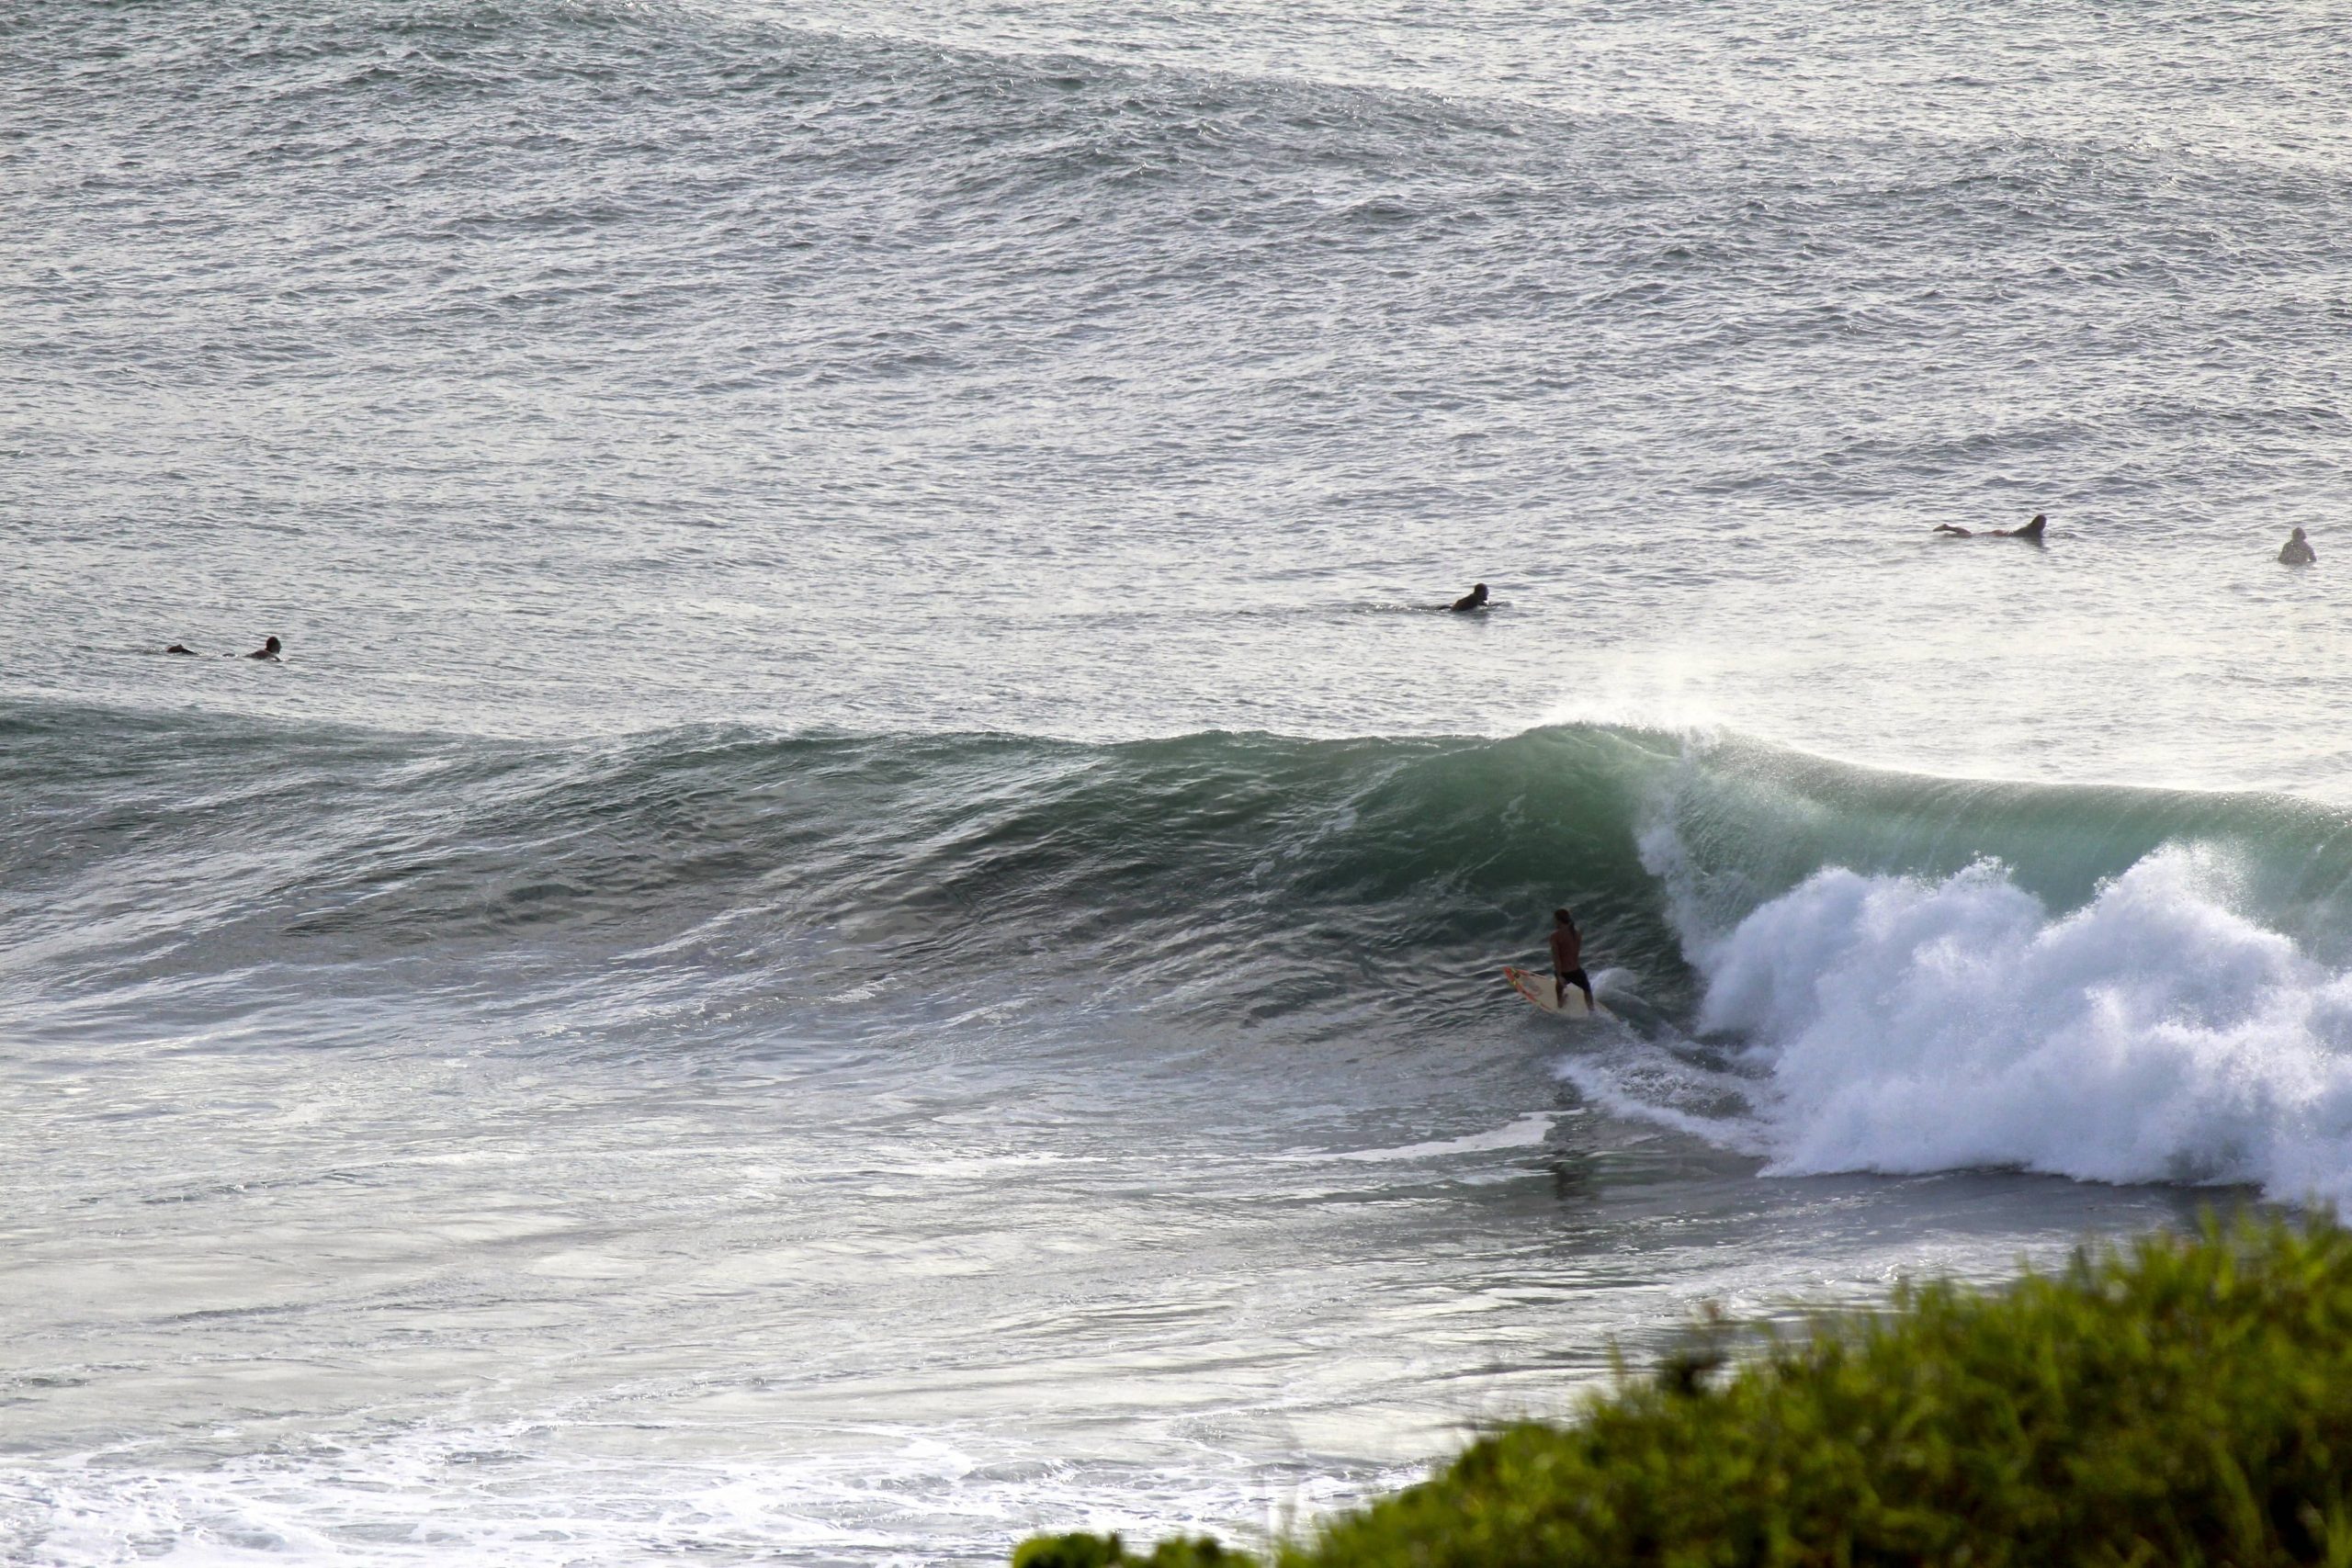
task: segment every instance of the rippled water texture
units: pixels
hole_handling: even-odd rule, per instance
[[[1069,4],[30,4],[0,15],[0,1560],[29,1563],[989,1562],[1036,1529],[1270,1529],[1410,1478],[1481,1419],[1563,1409],[1623,1350],[1650,1357],[1700,1301],[1766,1315],[1938,1269],[1978,1279],[2222,1199],[2352,1194],[2352,859],[2342,578],[2352,319],[2352,34],[2313,6]],[[1563,898],[1579,908],[1612,1025],[1559,1025],[1501,988]],[[2048,545],[1934,537],[2041,513]],[[2300,525],[2318,567],[2272,558]],[[1491,611],[1435,613],[1477,580]]]
[[[2346,39],[2309,8],[1759,7],[1148,8],[608,6],[73,7],[40,5],[6,20],[0,369],[7,378],[13,679],[49,692],[506,732],[703,720],[1132,734],[1226,727],[1335,733],[1518,728],[1550,713],[1708,718],[1879,761],[2184,783],[2323,785],[2345,771],[2312,716],[2344,696],[2326,577],[2280,574],[2267,558],[2291,524],[2330,553],[2346,452]],[[261,686],[216,667],[159,669],[130,656],[173,639],[239,647],[266,629],[288,637],[302,671]],[[2010,524],[2052,515],[2048,552],[1930,543],[1932,524]],[[1508,607],[1477,629],[1379,613],[1448,599],[1479,577]]]

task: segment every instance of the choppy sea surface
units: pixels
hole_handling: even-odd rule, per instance
[[[2352,1198],[2352,682],[2344,623],[2352,324],[2352,35],[2330,6],[1286,3],[79,4],[0,11],[0,1559],[14,1563],[988,1563],[1035,1529],[1274,1531],[1414,1478],[1486,1420],[1566,1411],[1611,1364],[1657,1355],[1702,1302],[1767,1317],[1938,1271],[1978,1280],[2218,1204]],[[1499,983],[1573,905],[1611,1022],[1540,1017]],[[2047,545],[1935,536],[2041,513]],[[2319,565],[2273,558],[2302,525]]]

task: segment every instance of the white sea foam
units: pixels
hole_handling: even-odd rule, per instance
[[[539,1568],[684,1557],[715,1562],[787,1561],[912,1568],[946,1562],[1002,1563],[1012,1544],[1033,1531],[1060,1528],[1124,1531],[1138,1539],[1212,1529],[1247,1539],[1253,1518],[1268,1532],[1415,1478],[1418,1463],[1344,1478],[1199,1446],[1193,1464],[1173,1478],[1154,1467],[1038,1451],[1015,1428],[762,1425],[757,1452],[653,1457],[662,1438],[691,1440],[691,1434],[626,1425],[628,1454],[602,1453],[594,1430],[540,1417],[500,1426],[379,1433],[363,1441],[242,1454],[204,1468],[155,1463],[137,1447],[0,1468],[0,1562],[65,1568],[142,1559],[183,1568],[251,1568],[263,1564],[498,1563]]]
[[[1989,861],[1939,882],[1827,868],[1752,912],[1721,938],[1685,933],[1707,984],[1700,1028],[1746,1038],[1755,1119],[1723,1124],[1723,1142],[1762,1147],[1775,1174],[2014,1167],[2095,1180],[2247,1183],[2285,1201],[2352,1197],[2352,976],[2313,963],[2289,939],[2233,908],[2228,864],[2210,853],[2171,847],[2144,859],[2075,911],[2054,912]]]
[[[1445,1140],[1418,1142],[1408,1145],[1336,1152],[1294,1152],[1267,1156],[1276,1163],[1313,1163],[1326,1161],[1362,1163],[1406,1162],[1532,1146],[1543,1144],[1556,1119],[1555,1111],[1540,1111],[1518,1117],[1508,1124],[1485,1132]]]

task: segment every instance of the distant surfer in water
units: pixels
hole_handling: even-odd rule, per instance
[[[2279,550],[2277,558],[2280,563],[2296,566],[2315,564],[2315,553],[2306,539],[2304,528],[2298,526],[2292,529],[2291,536]]]
[[[1482,582],[1475,583],[1471,592],[1453,602],[1449,607],[1452,612],[1462,613],[1482,610],[1487,607],[1488,600],[1488,588]]]
[[[1982,536],[2018,538],[2039,544],[2043,542],[2046,516],[2037,513],[2028,524],[2015,529],[1991,529],[1980,535],[1973,531],[1950,524],[1938,525],[1934,533],[1964,538]]]
[[[1555,926],[1548,939],[1555,964],[1557,987],[1556,999],[1564,1007],[1566,988],[1572,983],[1583,992],[1589,1010],[1598,1010],[1592,987],[1580,963],[1581,937],[1570,912],[1564,908],[1555,909]]]
[[[282,661],[280,658],[282,645],[278,637],[273,635],[267,637],[262,648],[244,656],[247,660],[272,661]]]
[[[195,651],[179,643],[175,643],[166,648],[164,651],[166,655],[196,656]]]

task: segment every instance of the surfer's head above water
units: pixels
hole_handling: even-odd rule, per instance
[[[1485,608],[1488,599],[1488,588],[1484,582],[1475,583],[1471,592],[1453,602],[1450,607],[1453,612],[1468,612]]]
[[[245,656],[249,660],[277,660],[280,655],[282,645],[278,637],[273,635],[267,637],[262,648]]]

